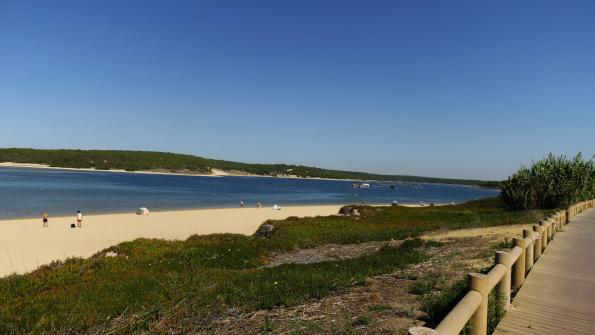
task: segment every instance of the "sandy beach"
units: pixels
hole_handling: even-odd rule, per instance
[[[50,166],[46,164],[24,163],[0,162],[0,167],[13,168],[45,169],[54,170],[79,171],[88,172],[101,172],[122,173],[145,174],[167,175],[188,176],[210,177],[233,176],[257,176],[259,175],[245,174],[241,174],[231,173],[223,170],[212,168],[210,174],[192,173],[181,173],[161,171],[129,171],[121,169],[111,169],[107,170],[103,169],[87,168],[80,168],[58,167]]]
[[[247,173],[239,171],[228,171],[212,168],[210,174],[202,173],[183,173],[163,171],[148,171],[142,170],[134,171],[130,171],[119,169],[111,169],[107,170],[103,169],[87,168],[75,168],[50,166],[46,164],[24,163],[4,162],[0,162],[0,167],[14,168],[42,169],[71,171],[94,172],[123,173],[139,174],[160,175],[189,176],[200,177],[222,177],[226,176],[241,177],[253,177],[274,178],[297,179],[333,180],[340,181],[359,181],[354,179],[341,179],[331,178],[309,177],[301,177],[289,174],[285,175],[262,175]]]
[[[133,213],[119,214],[90,215],[84,217],[82,228],[70,228],[70,224],[75,222],[75,215],[67,217],[49,217],[49,227],[43,227],[41,218],[7,220],[0,221],[0,277],[15,273],[24,273],[32,271],[41,265],[47,264],[55,260],[63,260],[70,257],[88,257],[105,248],[122,242],[142,238],[185,239],[194,234],[229,233],[252,234],[261,223],[269,219],[283,219],[293,215],[299,217],[336,214],[341,206],[335,205],[323,206],[290,206],[276,211],[271,208],[246,208],[212,209],[154,212],[146,216],[140,216]]]

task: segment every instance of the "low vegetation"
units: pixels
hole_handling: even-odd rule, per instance
[[[410,286],[409,291],[412,294],[423,296],[429,293],[434,291],[440,279],[440,277],[436,275],[431,275],[424,278],[418,279]]]
[[[419,182],[476,185],[484,187],[497,187],[498,182],[475,180],[439,178],[398,175],[384,175],[359,172],[332,170],[299,165],[281,164],[253,164],[211,159],[195,156],[171,153],[144,151],[96,150],[45,150],[37,149],[5,148],[0,150],[0,162],[46,164],[54,167],[77,168],[92,168],[105,170],[116,169],[131,171],[160,171],[205,174],[211,173],[212,169],[218,169],[230,172],[269,176],[278,176],[291,175],[300,177],[392,181]]]
[[[534,162],[530,168],[523,167],[501,184],[501,197],[508,207],[515,210],[526,210],[530,209],[566,207],[573,203],[595,198],[595,163],[592,158],[588,160],[583,159],[580,153],[571,160],[563,156],[555,157],[551,153],[547,158]]]
[[[436,293],[426,292],[422,308],[428,316],[428,324],[435,327],[456,305],[469,291],[466,277],[464,280],[457,281],[445,289]],[[491,334],[496,328],[498,323],[504,315],[504,310],[497,300],[496,291],[494,290],[489,294],[488,309],[488,334]],[[469,321],[461,333],[464,335],[470,334],[471,326]]]
[[[266,222],[276,227],[276,232],[270,243],[277,244],[276,248],[285,249],[308,248],[330,243],[345,244],[379,241],[396,240],[417,237],[425,232],[441,229],[451,229],[472,228],[535,222],[540,216],[542,212],[538,211],[507,211],[497,197],[480,200],[472,201],[459,205],[416,208],[400,206],[381,207],[363,206],[359,207],[361,216],[349,217],[336,216],[296,219],[288,218],[287,220]]]
[[[385,247],[375,254],[339,262],[327,262],[305,265],[284,265],[273,268],[260,268],[254,265],[259,257],[248,237],[221,235],[205,239],[195,238],[166,247],[158,241],[139,240],[121,245],[112,249],[121,252],[118,257],[108,258],[98,256],[88,260],[75,259],[53,265],[26,276],[14,276],[1,280],[0,295],[5,303],[0,308],[0,334],[12,334],[73,331],[84,332],[99,324],[109,329],[111,325],[103,321],[123,317],[126,321],[114,323],[113,328],[125,332],[156,330],[170,322],[180,322],[184,319],[195,317],[207,317],[224,310],[226,306],[242,306],[249,309],[260,309],[283,305],[291,305],[310,298],[321,298],[334,289],[357,283],[373,275],[392,271],[423,260],[422,240],[415,240],[400,247]]]
[[[429,256],[426,250],[438,244],[417,239],[423,232],[436,229],[478,227],[532,222],[543,213],[534,211],[526,212],[506,212],[498,199],[487,199],[454,206],[415,208],[393,207],[362,207],[360,217],[337,216],[282,220],[270,222],[275,228],[272,238],[226,234],[194,236],[184,241],[171,241],[140,239],[111,247],[88,259],[73,259],[63,262],[57,262],[26,275],[14,275],[0,280],[0,334],[113,332],[120,333],[185,331],[231,309],[255,310],[294,305],[307,300],[319,299],[338,289],[360,283],[372,276],[406,269],[410,264],[422,262]],[[305,264],[288,264],[272,267],[265,266],[272,252],[319,246],[329,243],[356,243],[366,241],[385,241],[405,238],[409,239],[398,246],[385,246],[373,254],[344,260]],[[368,320],[363,316],[353,325],[364,325]]]

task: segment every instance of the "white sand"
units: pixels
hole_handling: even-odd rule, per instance
[[[339,179],[331,178],[309,177],[299,177],[295,175],[288,174],[272,175],[260,175],[248,173],[241,171],[229,171],[213,168],[211,170],[211,174],[192,173],[157,171],[146,171],[142,170],[134,171],[128,171],[120,169],[109,169],[109,170],[90,168],[79,168],[57,167],[50,166],[46,164],[26,163],[0,162],[0,167],[15,168],[25,168],[40,169],[61,170],[80,171],[89,172],[103,172],[122,173],[141,174],[164,175],[190,176],[201,177],[221,177],[225,176],[246,177],[280,178],[287,179],[306,179],[325,180],[348,181],[357,181],[353,179]]]
[[[70,224],[75,222],[75,215],[68,217],[49,217],[49,227],[43,228],[41,218],[9,220],[0,221],[0,277],[13,273],[24,273],[55,260],[63,260],[69,257],[87,257],[112,245],[142,237],[146,238],[185,239],[194,234],[227,233],[253,234],[260,224],[268,219],[282,219],[292,216],[311,216],[336,214],[341,206],[298,206],[284,207],[279,211],[275,211],[270,208],[247,208],[194,210],[159,212],[154,212],[147,216],[139,216],[132,214],[85,215],[82,228],[70,228]]]
[[[189,173],[180,173],[160,171],[129,171],[121,169],[111,169],[107,170],[103,169],[87,168],[79,168],[57,167],[50,166],[46,164],[24,163],[0,162],[0,167],[17,168],[47,169],[52,170],[82,171],[85,172],[102,172],[121,173],[144,174],[167,175],[190,176],[213,177],[227,176],[232,175],[220,169],[212,169],[211,174]]]

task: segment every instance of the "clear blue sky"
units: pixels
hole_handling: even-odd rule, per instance
[[[503,178],[520,166],[551,153],[571,155],[581,151],[588,157],[595,152],[595,1],[342,1],[50,1],[0,0],[0,147],[132,149],[170,151],[245,162],[282,162],[370,172],[468,178]]]

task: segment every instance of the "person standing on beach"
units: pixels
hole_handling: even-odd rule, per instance
[[[42,216],[43,226],[44,227],[48,227],[48,221],[49,215],[47,211],[45,211]]]
[[[82,215],[81,211],[77,211],[76,218],[77,222],[77,226],[80,227],[82,227]]]

